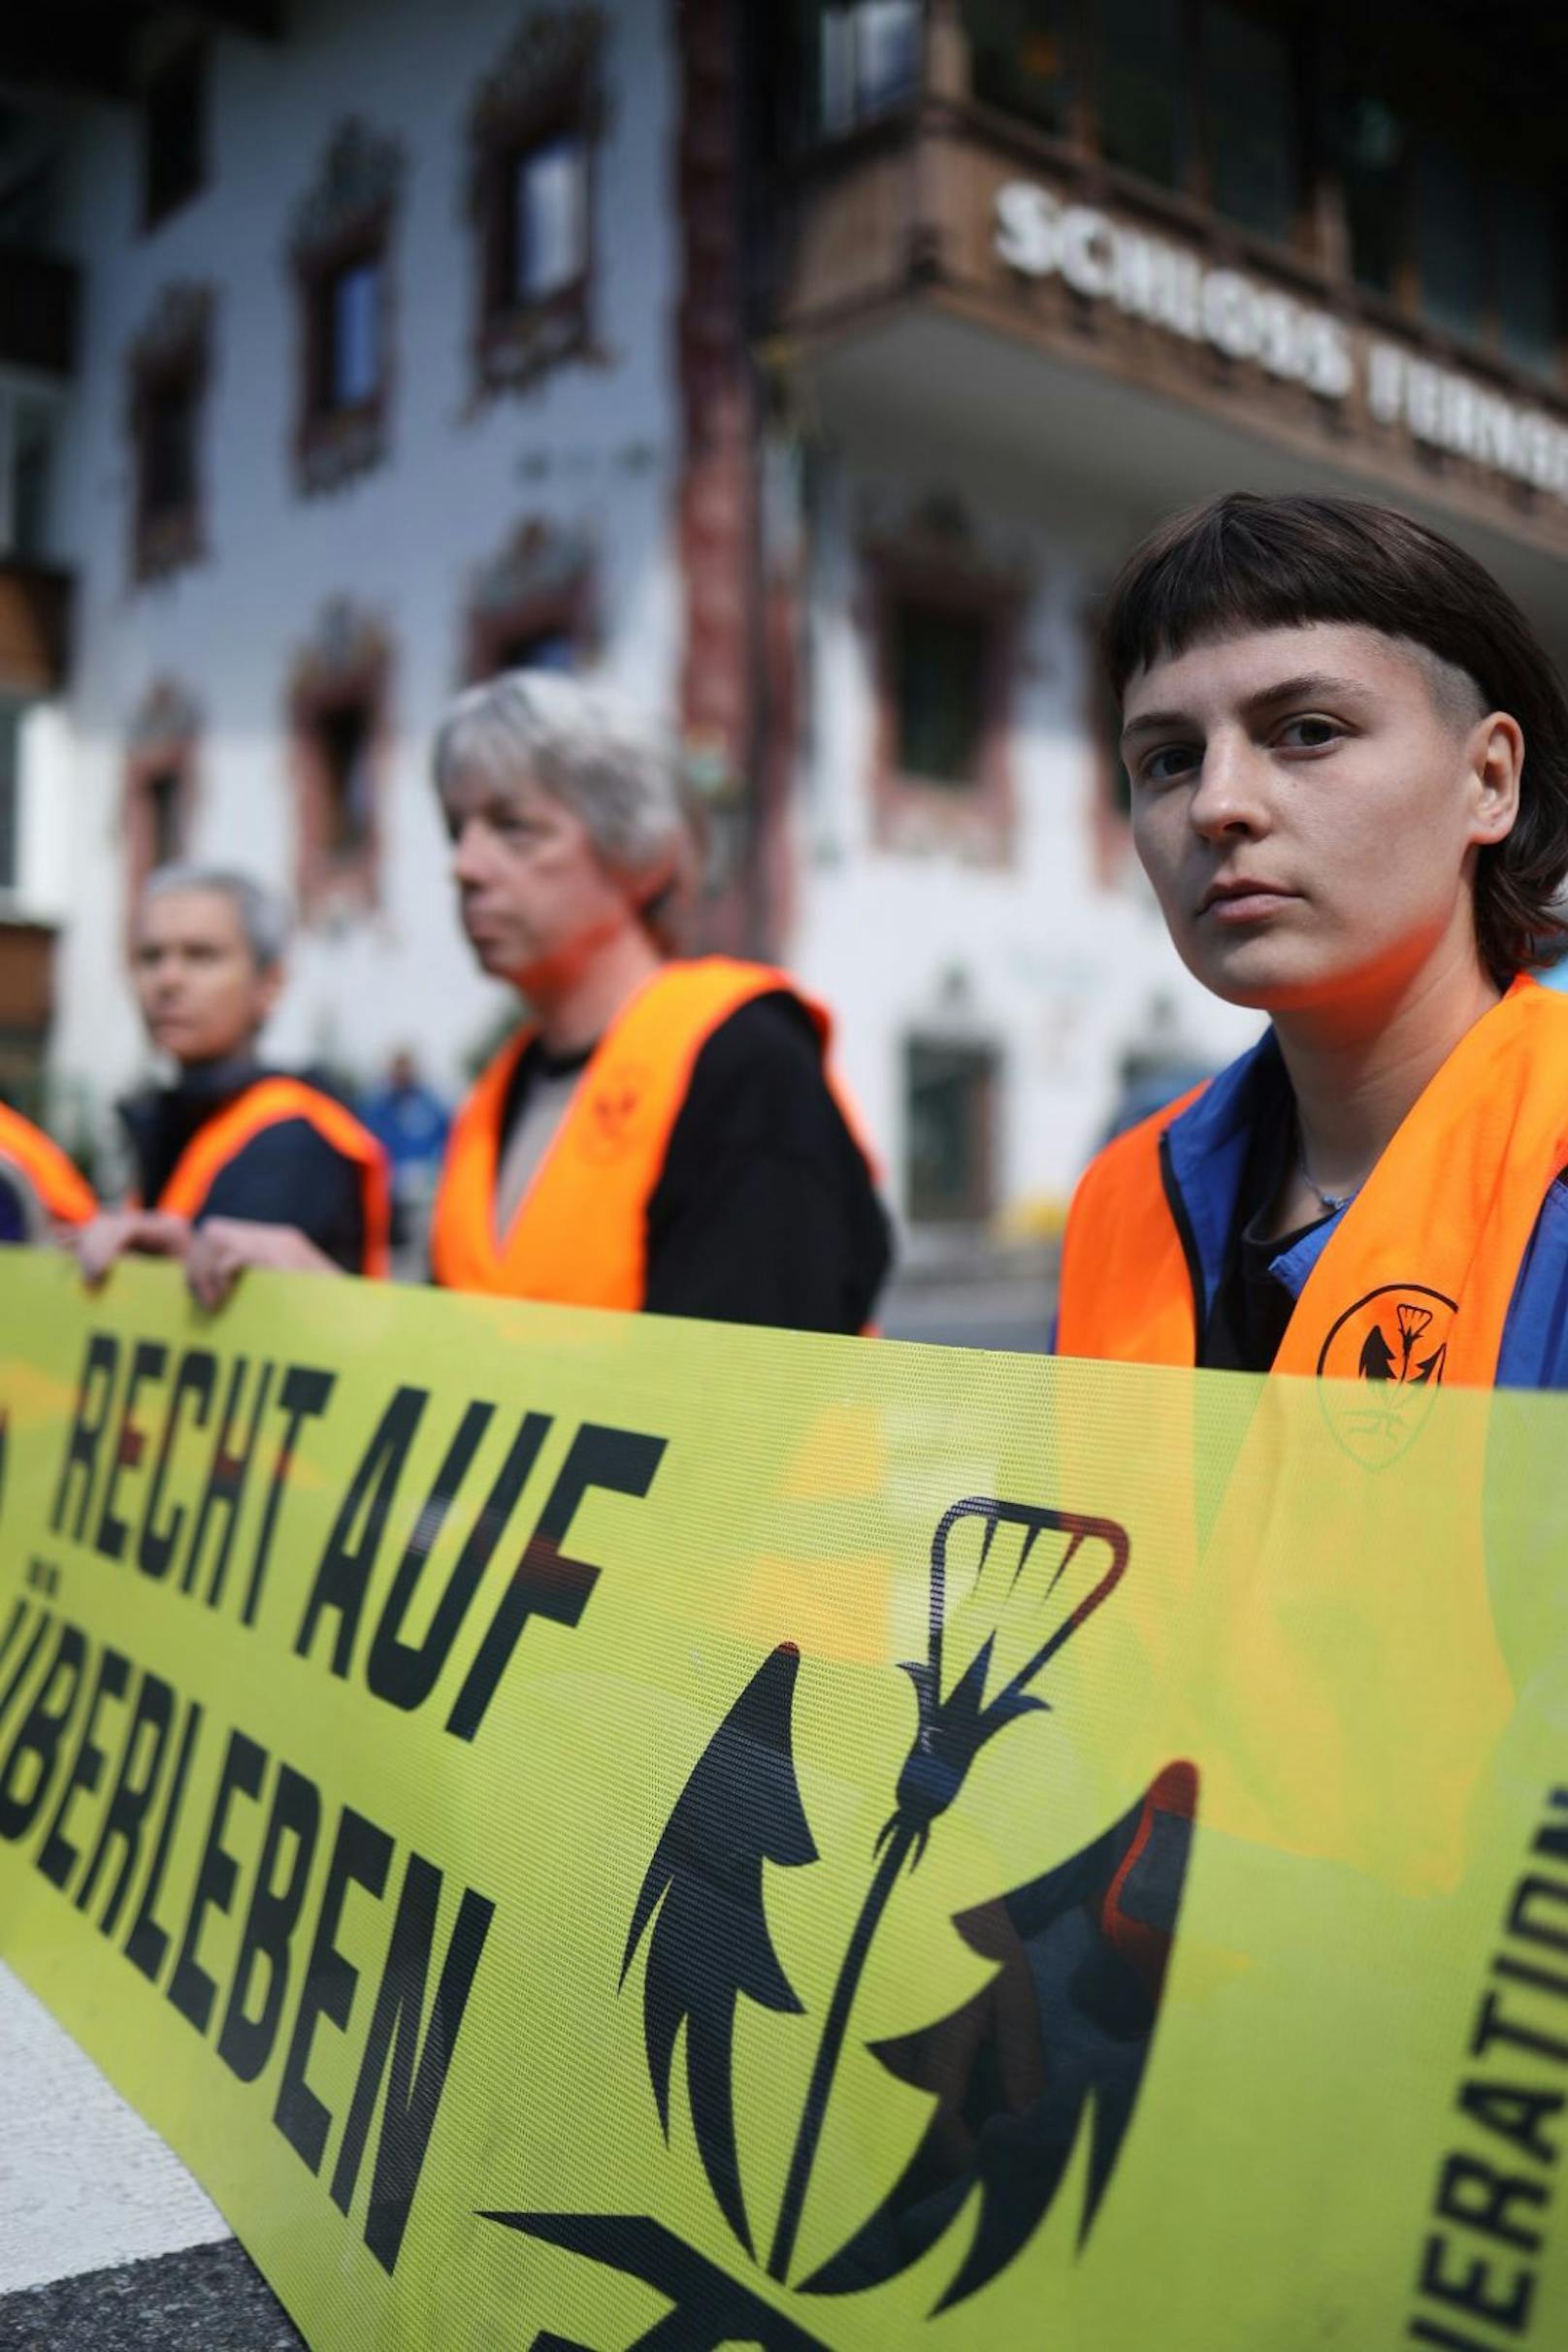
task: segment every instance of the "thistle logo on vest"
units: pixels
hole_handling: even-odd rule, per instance
[[[1320,1376],[1370,1385],[1378,1393],[1354,1407],[1336,1403],[1330,1421],[1350,1452],[1367,1466],[1378,1467],[1397,1456],[1411,1443],[1425,1418],[1431,1394],[1442,1383],[1456,1302],[1427,1285],[1387,1284],[1362,1296],[1337,1318],[1324,1340],[1316,1367]]]
[[[624,1157],[639,1139],[642,1112],[649,1095],[650,1072],[639,1063],[620,1062],[595,1079],[585,1098],[586,1119],[579,1131],[579,1150],[594,1164],[609,1164]]]
[[[794,1743],[799,1650],[781,1643],[756,1671],[697,1760],[656,1844],[628,1926],[619,1979],[624,1995],[640,1965],[645,2074],[666,2140],[671,2136],[674,2056],[684,2035],[686,2104],[707,2188],[737,2250],[735,2268],[719,2265],[651,2213],[490,2210],[480,2217],[645,2282],[676,2306],[636,2341],[710,2352],[734,2340],[775,2352],[822,2352],[811,2303],[882,2288],[952,2238],[953,2265],[932,2318],[981,2290],[1024,2250],[1069,2181],[1081,2181],[1080,2245],[1095,2222],[1131,2127],[1159,2016],[1194,1831],[1199,1775],[1189,1761],[1167,1762],[1121,1817],[1036,1876],[954,1915],[949,1926],[995,1973],[953,2012],[893,2037],[851,2036],[872,1952],[901,1910],[895,1902],[961,1800],[981,1750],[1053,1706],[1038,1688],[1049,1663],[1111,1597],[1127,1569],[1129,1538],[1116,1521],[974,1495],[948,1507],[931,1544],[927,1656],[904,1667],[915,1693],[915,1724],[889,1813],[861,1863],[859,1904],[844,1914],[842,1954],[818,2014],[793,2114],[787,2170],[765,2235],[757,2183],[744,2178],[735,2042],[741,2000],[784,2019],[806,2013],[775,1945],[768,1900],[790,1901],[790,1875],[822,1861],[800,1794]],[[824,2133],[847,2074],[871,2062],[932,2101],[924,2134],[872,2210],[833,2227],[825,2252],[821,2205],[807,2260],[797,2258]],[[954,1531],[979,1553],[972,1577],[948,1563]],[[572,2343],[547,2333],[535,2345]]]

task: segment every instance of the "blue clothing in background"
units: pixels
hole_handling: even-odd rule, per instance
[[[450,1126],[450,1112],[440,1096],[419,1081],[401,1086],[389,1083],[376,1089],[365,1099],[359,1116],[384,1148],[391,1163],[394,1185],[402,1175],[437,1164],[443,1156]]]

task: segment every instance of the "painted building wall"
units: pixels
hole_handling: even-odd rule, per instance
[[[595,312],[602,353],[555,366],[525,390],[475,400],[471,357],[476,263],[466,197],[468,109],[525,14],[503,0],[308,0],[277,47],[225,37],[212,42],[208,184],[148,235],[139,233],[139,120],[125,106],[83,109],[70,145],[59,242],[85,265],[85,348],[59,460],[55,538],[78,575],[73,684],[59,718],[40,716],[30,786],[70,810],[70,926],[62,944],[53,1072],[61,1098],[100,1102],[141,1065],[141,1039],[122,980],[124,871],[122,826],[127,732],[149,691],[170,680],[200,706],[191,854],[241,864],[286,885],[295,871],[295,815],[285,721],[290,675],[329,599],[345,596],[385,632],[392,651],[378,903],[373,912],[304,930],[268,1049],[281,1060],[320,1055],[368,1076],[392,1045],[408,1042],[447,1081],[505,1000],[474,973],[454,923],[426,761],[441,704],[462,680],[465,610],[474,575],[528,518],[592,543],[600,657],[627,690],[671,712],[680,617],[669,538],[677,427],[672,377],[671,67],[661,10],[627,0],[606,8]],[[393,351],[389,456],[376,469],[309,499],[296,489],[292,454],[301,355],[299,301],[287,259],[293,212],[347,112],[402,143],[406,162],[390,249]],[[163,581],[134,585],[129,561],[134,475],[126,417],[128,350],[167,284],[184,279],[215,288],[214,363],[199,445],[209,554]]]
[[[905,1049],[909,1039],[988,1045],[998,1053],[994,1196],[1002,1212],[1028,1217],[1064,1200],[1115,1103],[1123,1055],[1157,1043],[1216,1066],[1257,1035],[1257,1017],[1218,1004],[1182,968],[1127,844],[1108,841],[1096,803],[1104,785],[1099,749],[1086,720],[1094,697],[1087,609],[1127,541],[1113,520],[1098,535],[1062,523],[1049,465],[1002,489],[981,448],[918,451],[885,435],[882,459],[865,440],[842,440],[825,469],[813,532],[809,753],[797,816],[801,913],[793,943],[800,970],[840,1012],[845,1071],[886,1154],[897,1193],[907,1160]],[[1019,638],[1007,705],[1015,818],[1007,854],[995,860],[879,840],[873,779],[878,697],[866,547],[898,539],[934,495],[964,519],[966,562],[1022,583]]]

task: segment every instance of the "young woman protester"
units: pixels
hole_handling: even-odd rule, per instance
[[[1568,942],[1558,897],[1568,870],[1568,701],[1527,621],[1484,567],[1438,534],[1395,511],[1345,499],[1231,494],[1167,524],[1132,553],[1112,590],[1103,625],[1103,652],[1122,708],[1134,838],[1179,955],[1216,996],[1269,1016],[1264,1039],[1211,1083],[1117,1139],[1093,1162],[1075,1196],[1064,1243],[1058,1336],[1062,1353],[1143,1361],[1407,1382],[1568,1386],[1568,1002],[1528,976]]]

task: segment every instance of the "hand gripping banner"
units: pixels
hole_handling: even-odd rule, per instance
[[[197,1317],[168,1268],[128,1266],[89,1297],[63,1259],[5,1253],[0,1291],[0,1950],[210,2189],[314,2347],[554,2349],[1060,2346],[1062,2352],[1290,2352],[1310,2346],[1560,2347],[1568,2335],[1568,1406],[1376,1379],[1315,1384],[1001,1357],[251,1276],[220,1318]]]

